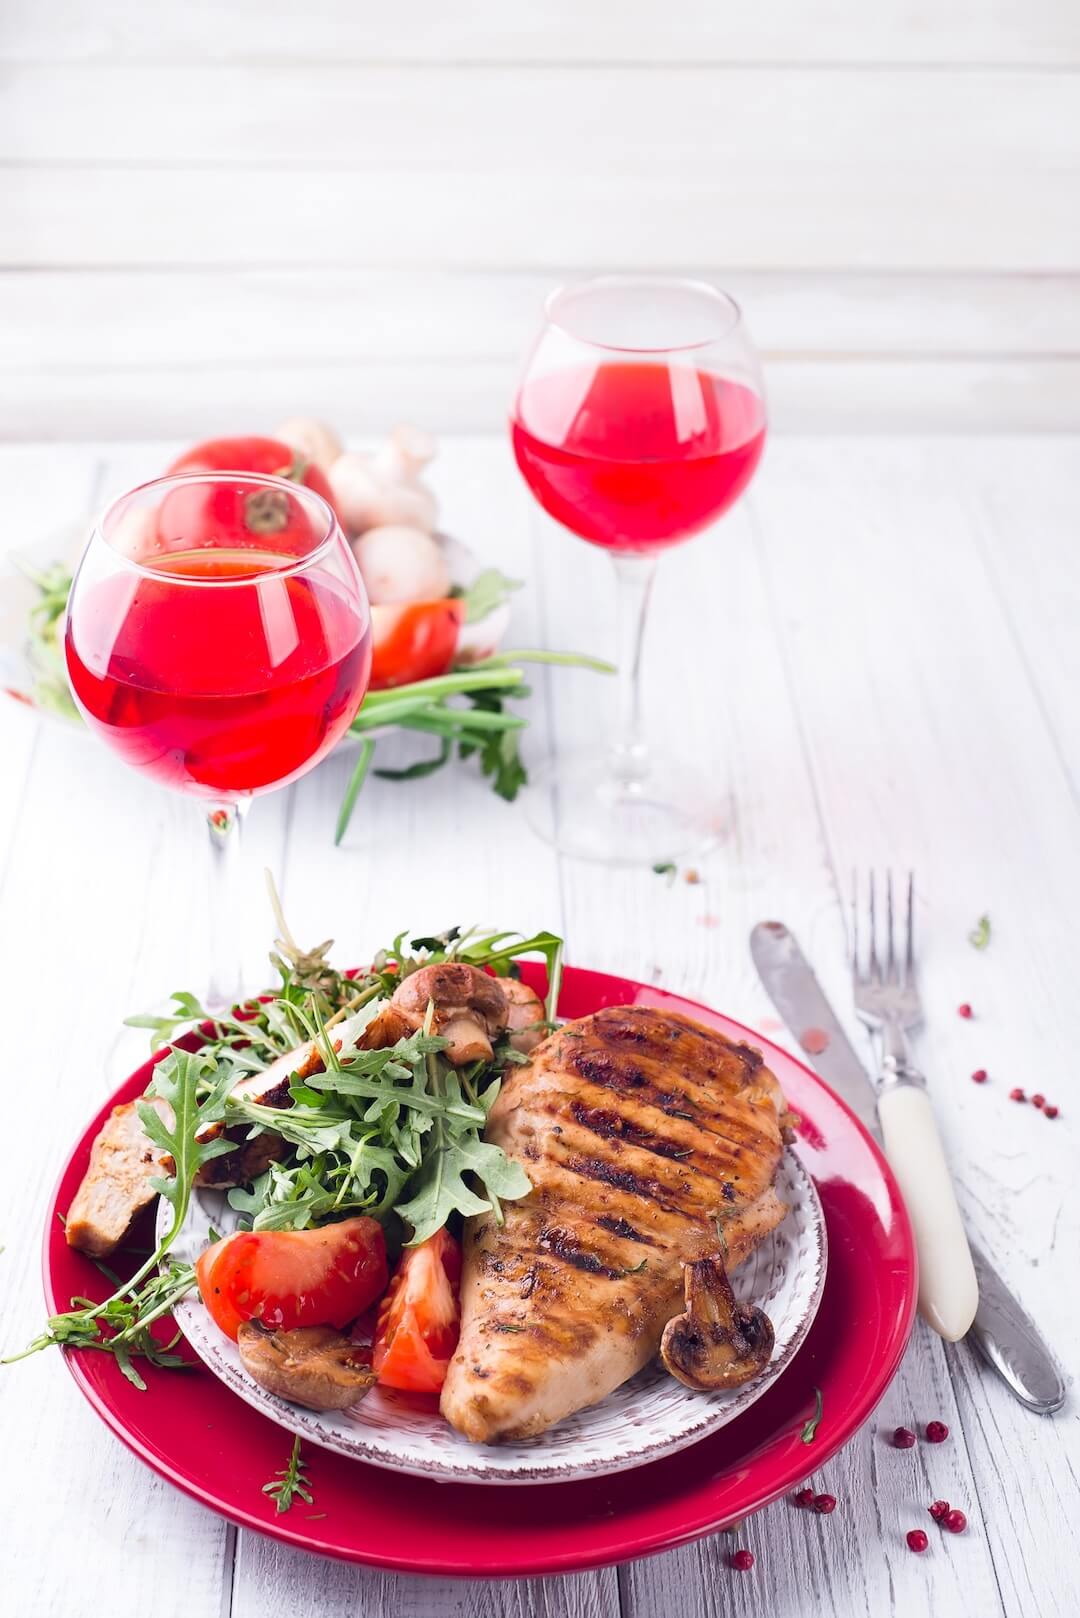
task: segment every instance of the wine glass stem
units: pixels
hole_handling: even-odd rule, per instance
[[[242,955],[238,922],[242,910],[239,885],[242,822],[248,806],[247,799],[234,803],[224,803],[213,806],[207,811],[207,825],[211,850],[208,903],[210,976],[205,1003],[212,1012],[227,1009],[242,999]]]
[[[615,772],[626,781],[640,780],[647,772],[647,752],[642,721],[641,672],[643,644],[648,610],[657,562],[656,554],[624,552],[612,555],[617,584],[617,659],[619,690],[619,710],[618,729],[612,753]]]

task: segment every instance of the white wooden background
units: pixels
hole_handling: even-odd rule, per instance
[[[774,441],[753,490],[717,532],[673,553],[663,564],[647,673],[651,718],[710,765],[731,791],[731,835],[694,885],[560,861],[464,767],[410,787],[371,783],[340,851],[331,836],[348,761],[334,758],[295,788],[257,803],[249,821],[248,963],[258,973],[269,928],[257,872],[272,864],[300,938],[338,937],[340,958],[355,961],[403,924],[426,929],[465,919],[564,930],[572,960],[655,980],[772,1031],[771,1010],[751,970],[746,937],[755,920],[780,915],[795,928],[849,1024],[839,891],[852,864],[889,859],[917,868],[928,1028],[921,1047],[969,1221],[1075,1374],[1080,1323],[1075,1282],[1080,1226],[1075,1167],[1080,1110],[1074,1022],[1080,905],[1080,547],[1080,440],[1048,437],[857,438],[826,435]],[[1074,1402],[1052,1421],[1029,1415],[960,1348],[951,1354],[920,1326],[898,1379],[865,1429],[812,1480],[840,1500],[830,1519],[774,1504],[742,1530],[644,1563],[575,1578],[492,1586],[413,1581],[319,1561],[231,1529],[154,1478],[96,1421],[53,1354],[0,1371],[4,1603],[31,1618],[68,1618],[91,1603],[123,1618],[256,1618],[289,1611],[320,1618],[620,1618],[770,1614],[775,1618],[1076,1618],[1079,1585],[1080,1427]],[[204,839],[195,807],[144,782],[90,741],[11,705],[0,707],[0,949],[7,1111],[0,1137],[0,1286],[3,1346],[21,1345],[40,1325],[39,1243],[47,1198],[69,1143],[133,1053],[116,1043],[120,1017],[199,977]],[[531,583],[517,610],[516,639],[609,650],[613,639],[605,558],[535,521],[502,438],[451,441],[436,469],[450,527]],[[12,546],[97,505],[107,491],[155,472],[175,445],[49,444],[0,449],[0,534]],[[537,685],[529,750],[601,735],[606,692],[598,677],[563,672]],[[938,1495],[966,1509],[972,1526],[960,1539],[931,1532],[931,1550],[917,1558],[903,1540]],[[952,1427],[949,1443],[900,1454],[885,1439],[895,1425],[935,1418]],[[1043,1090],[1062,1107],[1056,1123],[1006,1100],[1013,1083]],[[965,937],[981,911],[993,917],[992,947],[979,955]],[[733,1543],[755,1550],[752,1575],[724,1566]],[[990,1068],[988,1086],[969,1082],[974,1066]]]
[[[372,0],[171,0],[6,0],[0,11],[0,437],[85,439],[269,429],[281,415],[315,409],[354,431],[380,430],[402,413],[456,431],[496,428],[540,298],[553,281],[597,268],[695,271],[723,279],[741,298],[766,357],[775,422],[799,430],[1080,430],[1080,10],[1073,0],[792,0],[561,0],[377,3]]]

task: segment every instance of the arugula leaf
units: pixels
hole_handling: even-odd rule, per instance
[[[174,1208],[168,1230],[132,1278],[99,1305],[88,1299],[72,1299],[72,1309],[49,1319],[43,1332],[23,1351],[0,1362],[9,1363],[53,1345],[99,1349],[113,1354],[125,1375],[139,1388],[146,1386],[131,1364],[132,1356],[142,1356],[157,1364],[181,1365],[185,1362],[170,1354],[175,1342],[162,1348],[152,1337],[149,1330],[195,1282],[191,1266],[160,1266],[185,1221],[195,1175],[202,1164],[232,1147],[226,1140],[200,1142],[197,1137],[204,1126],[225,1120],[225,1093],[234,1076],[228,1069],[222,1072],[203,1100],[198,1099],[201,1084],[219,1066],[211,1051],[189,1052],[175,1049],[159,1062],[147,1093],[168,1103],[172,1121],[145,1102],[138,1103],[139,1116],[152,1141],[173,1158],[173,1174],[151,1182]]]

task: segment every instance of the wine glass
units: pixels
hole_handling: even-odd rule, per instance
[[[719,832],[716,790],[689,768],[653,750],[643,737],[640,680],[642,645],[650,593],[660,551],[699,533],[729,508],[747,486],[761,457],[767,423],[760,365],[735,301],[704,282],[647,276],[607,276],[557,290],[546,301],[544,323],[528,357],[511,414],[511,437],[517,463],[539,505],[576,535],[610,552],[616,574],[618,605],[619,724],[609,748],[551,762],[535,775],[529,814],[538,830],[566,852],[613,863],[658,863],[706,846]]]
[[[65,654],[72,693],[89,727],[128,763],[152,778],[204,802],[212,851],[208,1008],[227,1008],[241,996],[235,884],[241,818],[252,797],[299,778],[331,749],[350,724],[367,690],[371,661],[370,610],[360,573],[331,506],[313,491],[280,478],[228,472],[173,475],[143,485],[116,499],[95,527],[76,573],[67,608]]]

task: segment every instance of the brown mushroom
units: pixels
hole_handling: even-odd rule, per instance
[[[761,1373],[769,1361],[774,1343],[774,1332],[768,1317],[756,1307],[736,1303],[722,1258],[714,1256],[684,1265],[685,1313],[670,1320],[661,1340],[661,1358],[668,1371],[686,1386],[696,1391],[712,1391],[737,1387]]]
[[[521,981],[513,978],[502,979],[502,987],[508,1003],[507,1027],[511,1034],[510,1043],[513,1048],[525,1054],[529,1053],[545,1036],[546,1013],[544,1003],[534,990]]]
[[[451,1065],[462,1066],[479,1060],[490,1061],[493,1055],[492,1040],[506,1028],[508,1009],[506,996],[500,980],[465,963],[447,962],[423,967],[403,980],[394,993],[391,1003],[415,1030],[423,1025],[429,1003],[434,1004],[433,1031],[449,1042],[445,1054]]]
[[[275,1395],[314,1410],[344,1409],[356,1403],[372,1386],[376,1378],[371,1366],[363,1357],[364,1350],[331,1327],[301,1327],[288,1330],[271,1330],[252,1320],[240,1325],[237,1341],[241,1359],[248,1373],[263,1387]]]

